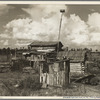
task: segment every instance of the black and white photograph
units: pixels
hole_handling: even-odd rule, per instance
[[[32,3],[27,4],[23,2],[18,4],[14,3],[9,4],[5,3],[0,4],[0,96],[16,96],[21,97],[19,96],[42,97],[82,97],[95,97],[100,98],[100,4],[70,4],[64,3],[54,4],[50,3],[46,4]]]

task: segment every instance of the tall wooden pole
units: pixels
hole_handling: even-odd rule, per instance
[[[61,30],[62,18],[63,14],[65,11],[63,8],[61,11],[60,9],[61,15],[60,22],[59,29],[58,42],[57,53],[59,52],[59,47],[60,35]]]
[[[61,28],[62,19],[63,13],[61,13],[60,23],[59,28],[59,30],[58,41],[60,40],[60,36]]]

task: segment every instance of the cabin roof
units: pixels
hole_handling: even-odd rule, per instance
[[[59,41],[60,42],[56,41],[36,41],[32,42],[29,46],[54,46],[58,44],[58,43],[63,46],[61,42]]]
[[[82,62],[86,59],[85,58],[86,51],[62,51],[58,53],[57,56],[58,58],[63,59],[61,58],[66,57],[70,59],[70,62]]]
[[[89,56],[93,59],[92,60],[94,59],[95,60],[100,60],[100,52],[91,52],[91,56]]]

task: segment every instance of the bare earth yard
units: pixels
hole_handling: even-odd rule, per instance
[[[31,75],[27,74],[18,72],[9,72],[7,73],[0,73],[0,96],[81,96],[96,97],[100,97],[100,85],[95,86],[87,85],[80,84],[76,83],[78,84],[74,83],[76,84],[71,84],[66,88],[48,87],[47,89],[41,89],[43,88],[36,90],[35,90],[28,88],[30,89],[26,88],[18,88],[17,85],[19,82],[29,76]],[[34,74],[30,76],[38,80],[37,81],[39,80],[39,76],[35,74]]]

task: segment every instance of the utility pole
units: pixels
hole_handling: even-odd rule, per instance
[[[59,50],[59,45],[60,37],[61,27],[63,14],[65,13],[65,9],[61,9],[60,11],[61,15],[60,22],[59,29],[58,42],[58,46],[57,50],[58,48],[57,52],[58,54]]]

